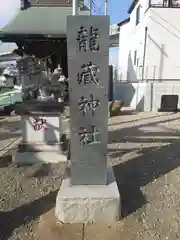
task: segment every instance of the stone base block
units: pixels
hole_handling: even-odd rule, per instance
[[[43,144],[35,143],[37,144],[33,143],[32,144],[30,143],[23,143],[19,144],[19,151],[22,152],[43,152],[41,151],[50,152],[61,152],[62,155],[62,145],[63,145],[62,143],[56,144]]]
[[[63,162],[67,162],[67,156],[60,154],[62,153],[56,152],[18,152],[14,154],[12,160],[13,163],[16,164],[20,165],[21,164],[25,165],[28,164],[33,164],[41,162],[44,163],[54,163]]]
[[[70,185],[70,178],[67,178],[62,181],[62,184],[57,196],[56,203],[55,213],[58,220],[64,223],[107,223],[111,223],[119,220],[120,218],[121,207],[120,202],[120,196],[116,181],[112,170],[108,173],[108,185],[101,186],[91,185],[84,185],[74,186]]]

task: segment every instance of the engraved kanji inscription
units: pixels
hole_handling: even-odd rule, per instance
[[[78,49],[80,53],[82,51],[85,52],[87,51],[88,41],[88,31],[85,27],[84,29],[84,26],[81,26],[79,31],[78,32],[78,36],[76,40],[77,40],[78,44]]]
[[[78,84],[85,84],[85,85],[93,83],[97,85],[99,85],[99,80],[98,75],[97,75],[100,71],[99,67],[94,64],[90,61],[86,64],[83,64],[81,67],[82,71],[81,72],[77,74],[77,80]]]
[[[90,158],[89,158],[85,161],[84,159],[80,159],[79,162],[80,164],[85,165],[92,166],[96,166],[97,164],[97,160]]]
[[[95,112],[98,108],[100,105],[100,101],[94,98],[93,94],[90,94],[90,99],[86,98],[83,96],[81,96],[80,100],[78,102],[78,107],[80,111],[83,115],[84,116],[86,115],[84,114],[88,111],[91,111],[93,116],[94,116]]]
[[[80,139],[80,143],[84,146],[94,144],[100,143],[99,136],[100,132],[97,130],[96,126],[92,126],[92,129],[89,133],[86,128],[82,127],[80,129],[80,134],[79,132]]]
[[[100,36],[99,29],[92,26],[91,25],[90,29],[86,29],[82,24],[80,27],[80,29],[77,33],[77,37],[76,41],[78,42],[78,51],[81,52],[87,52],[88,48],[88,42],[89,44],[89,50],[95,52],[99,51],[100,49],[100,47],[98,43],[97,44],[97,40],[99,37]]]
[[[89,47],[91,51],[95,51],[95,52],[100,50],[100,47],[98,43],[97,44],[97,39],[98,39],[100,35],[99,30],[98,28],[94,28],[92,25],[90,28],[90,34]]]
[[[36,118],[33,123],[33,127],[35,131],[38,131],[42,129],[46,130],[47,129],[46,120],[47,119],[40,118]]]
[[[78,16],[67,16],[67,23],[68,72],[69,80],[69,97],[71,142],[70,147],[72,165],[71,163],[70,179],[72,185],[108,185],[107,170],[107,153],[108,131],[108,97],[109,77],[108,73],[109,51],[109,27],[110,25],[109,16],[90,16],[80,15]]]

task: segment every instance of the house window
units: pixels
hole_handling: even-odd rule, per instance
[[[136,63],[137,67],[139,67],[139,59],[138,57]]]
[[[136,67],[137,63],[137,50],[135,50],[134,53],[134,64]]]
[[[138,25],[140,21],[140,7],[142,6],[139,5],[136,10],[136,25]]]

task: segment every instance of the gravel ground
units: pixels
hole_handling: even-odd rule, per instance
[[[51,164],[38,165],[38,164],[31,166],[27,167],[21,167],[17,168],[11,164],[5,167],[3,163],[3,169],[0,165],[0,182],[1,186],[0,191],[0,238],[5,240],[10,239],[14,240],[17,239],[38,239],[35,233],[35,229],[38,222],[40,216],[54,207],[55,202],[57,193],[59,189],[63,172],[64,166],[61,164],[57,164],[49,165]],[[11,161],[10,156],[6,156],[6,160],[9,164]]]
[[[12,155],[17,149],[17,145],[20,141],[20,134],[21,136],[19,116],[14,116],[12,117],[3,119],[0,123],[0,196],[0,240],[4,240],[11,239],[15,240],[24,239],[37,239],[35,232],[36,227],[40,216],[54,207],[56,196],[60,186],[64,170],[64,164],[38,164],[30,166],[25,166],[17,167],[12,164]]]
[[[122,207],[122,228],[124,239],[143,239],[147,240],[152,239],[169,239],[171,240],[180,239],[180,157],[179,153],[180,145],[180,114],[161,114],[157,115],[141,113],[134,116],[125,116],[121,117],[121,124],[119,124],[119,118],[115,118],[110,124],[109,141],[110,156],[112,157],[112,162],[117,178],[121,195]]]
[[[98,225],[90,226],[86,226],[80,231],[83,231],[82,236],[76,239],[110,239],[137,240],[141,239],[146,240],[166,240],[164,239],[176,240],[180,240],[180,157],[179,153],[180,145],[180,114],[168,114],[138,113],[140,114],[126,115],[112,118],[109,123],[109,165],[113,165],[121,195],[122,209],[122,220],[115,226],[109,228]],[[35,240],[39,239],[36,231],[40,222],[40,218],[53,208],[55,204],[56,194],[59,189],[65,167],[63,164],[58,164],[36,165],[17,168],[11,164],[11,152],[0,160],[0,239],[10,240],[29,239]],[[66,237],[59,237],[59,239],[74,239]],[[70,230],[66,230],[66,235],[70,234]],[[106,234],[108,229],[113,234]]]

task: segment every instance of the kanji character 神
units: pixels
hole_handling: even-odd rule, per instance
[[[89,100],[86,98],[82,96],[79,101],[78,103],[78,107],[82,113],[83,115],[84,116],[87,111],[91,111],[93,116],[94,114],[94,113],[100,105],[100,101],[95,99],[94,98],[92,94],[90,94],[90,100]]]

